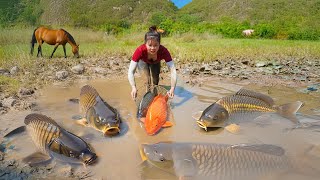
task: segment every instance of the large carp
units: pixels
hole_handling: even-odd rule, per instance
[[[196,117],[198,126],[206,130],[210,127],[224,127],[232,123],[236,123],[240,122],[244,120],[253,119],[265,113],[276,113],[293,121],[293,122],[297,122],[295,114],[302,105],[303,103],[299,101],[293,102],[293,103],[276,106],[272,98],[266,95],[248,90],[244,89],[240,89],[236,94],[229,96],[224,97],[212,104],[203,111],[200,118]]]
[[[246,180],[250,179],[254,180],[279,175],[282,173],[303,171],[299,168],[304,167],[302,162],[292,159],[282,147],[269,144],[240,144],[236,145],[207,143],[179,143],[161,142],[154,144],[142,144],[140,152],[141,158],[145,161],[141,165],[146,165],[150,164],[164,171],[175,175],[182,179],[186,178],[199,179],[235,180],[243,179]],[[313,167],[305,167],[310,174],[316,177],[319,175],[319,168],[313,169]]]
[[[157,95],[161,94],[165,96],[167,94],[167,90],[162,86],[158,85],[154,85],[152,89],[151,87],[145,89],[147,89],[147,92],[142,96],[138,97],[136,101],[137,107],[137,118],[140,120],[146,117],[147,112],[149,107],[154,99]],[[142,89],[141,91],[143,91]]]
[[[60,126],[52,119],[44,115],[40,114],[33,113],[26,116],[24,121],[25,125],[11,132],[4,137],[8,137],[7,138],[15,134],[19,131],[27,129],[28,134],[30,135],[33,141],[37,148],[40,152],[35,153],[24,159],[28,163],[31,165],[37,165],[50,160],[54,158],[64,162],[71,163],[81,163],[87,165],[92,164],[96,160],[97,156],[95,154],[84,140],[70,132],[69,132]]]
[[[146,117],[144,121],[145,128],[148,135],[153,135],[157,133],[162,127],[169,127],[173,125],[173,123],[169,121],[168,120],[169,116],[168,105],[167,103],[168,99],[168,95],[164,95],[160,94],[155,97],[150,106],[148,109]]]
[[[79,103],[80,111],[84,116],[85,117],[78,121],[78,123],[87,126],[92,127],[97,130],[102,132],[105,136],[106,135],[110,136],[118,134],[120,131],[120,127],[121,120],[118,111],[102,99],[98,93],[93,87],[89,85],[86,85],[81,88],[80,97]]]

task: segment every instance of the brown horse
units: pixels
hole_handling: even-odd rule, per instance
[[[74,39],[71,35],[71,34],[66,31],[62,29],[55,30],[44,27],[38,27],[38,28],[34,30],[34,32],[32,36],[31,45],[31,55],[33,55],[34,48],[34,44],[37,43],[39,44],[38,49],[37,57],[39,57],[39,53],[40,54],[42,58],[42,50],[41,45],[42,47],[43,42],[45,42],[50,45],[54,45],[55,46],[53,51],[50,57],[51,58],[59,45],[62,45],[63,47],[65,57],[66,59],[66,46],[65,48],[66,43],[69,43],[72,47],[72,51],[74,55],[74,57],[79,57],[79,45],[77,45]]]

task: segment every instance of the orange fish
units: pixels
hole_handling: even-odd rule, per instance
[[[168,99],[168,95],[165,96],[161,94],[158,94],[154,99],[148,109],[146,117],[144,120],[145,128],[148,135],[153,135],[157,133],[162,127],[169,127],[173,125],[172,122],[168,121],[167,122],[168,112],[168,105],[167,103]]]

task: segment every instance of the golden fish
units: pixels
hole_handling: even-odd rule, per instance
[[[7,138],[13,135],[26,129],[28,133],[31,137],[33,141],[37,148],[40,152],[35,153],[24,159],[28,163],[31,165],[36,165],[50,160],[54,158],[64,162],[73,163],[82,163],[86,165],[91,164],[96,160],[97,156],[92,151],[88,145],[84,140],[70,132],[67,131],[61,127],[52,119],[44,115],[40,114],[33,113],[26,116],[24,122],[26,126],[23,126],[12,131],[5,136]]]
[[[83,125],[92,127],[97,130],[103,132],[104,135],[106,135],[110,136],[118,134],[120,131],[120,122],[121,124],[120,116],[117,110],[107,103],[100,97],[98,93],[92,86],[86,85],[81,88],[79,104],[80,110],[80,112],[84,114],[84,118],[79,121],[79,123]]]
[[[295,114],[302,105],[303,103],[299,101],[279,106],[275,106],[272,98],[266,95],[248,90],[244,89],[240,89],[235,95],[224,97],[220,99],[216,102],[212,104],[204,110],[199,118],[197,118],[197,122],[198,126],[206,130],[209,127],[225,127],[228,123],[232,123],[243,120],[248,119],[254,119],[264,113],[276,113],[293,121],[293,122],[297,122]]]

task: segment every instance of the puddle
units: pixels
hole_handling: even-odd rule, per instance
[[[139,145],[142,143],[155,143],[161,141],[190,142],[202,142],[232,144],[247,143],[265,143],[279,145],[285,148],[290,154],[298,154],[302,152],[312,144],[319,146],[320,132],[306,129],[299,129],[291,131],[284,130],[294,126],[289,120],[276,116],[266,116],[267,125],[263,126],[252,123],[241,125],[241,132],[237,135],[229,133],[223,129],[219,129],[215,131],[206,132],[198,127],[192,115],[198,111],[202,111],[208,106],[220,98],[234,93],[242,87],[260,92],[271,96],[277,105],[292,102],[298,100],[305,102],[304,106],[299,110],[299,113],[313,115],[318,114],[313,109],[320,109],[319,104],[319,99],[311,95],[298,92],[296,89],[283,87],[259,87],[247,84],[216,81],[205,82],[201,87],[191,87],[185,84],[178,84],[175,97],[170,102],[174,116],[173,127],[163,129],[155,136],[148,136],[145,131],[142,124],[136,120],[136,107],[135,102],[131,99],[130,94],[131,89],[127,80],[96,80],[92,81],[85,81],[77,83],[69,87],[63,87],[58,84],[44,88],[41,93],[37,101],[39,105],[37,112],[47,115],[57,121],[57,123],[69,131],[85,139],[94,149],[100,160],[93,166],[86,167],[93,174],[92,178],[100,179],[177,179],[177,178],[162,171],[152,168],[145,170],[141,170],[140,166],[141,160],[139,153]],[[88,127],[83,127],[77,124],[72,120],[72,116],[79,115],[79,105],[68,100],[74,98],[79,98],[80,90],[82,86],[87,84],[97,89],[101,97],[120,112],[121,117],[128,129],[118,136],[112,138],[103,136],[102,133]],[[18,158],[22,158],[34,152],[35,148],[32,144],[31,138],[24,136],[25,138],[16,140],[14,144],[16,148],[12,156]],[[1,120],[4,124],[1,129],[17,127],[23,124],[24,117],[31,112],[17,112],[13,114],[3,116]],[[320,161],[312,164],[318,166],[320,165]],[[287,177],[294,177],[291,173]],[[309,121],[308,117],[303,117]],[[319,159],[320,155],[316,154]]]

